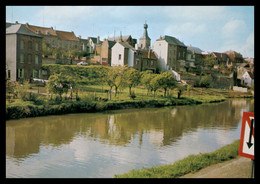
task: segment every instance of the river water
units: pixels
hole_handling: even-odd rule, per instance
[[[26,178],[111,178],[116,174],[121,174],[129,171],[132,169],[137,169],[165,164],[169,164],[181,159],[191,154],[211,152],[240,138],[241,120],[243,111],[254,112],[254,99],[233,99],[221,103],[190,106],[182,106],[159,108],[118,110],[99,113],[91,113],[73,114],[32,118],[28,118],[17,120],[11,120],[6,122],[6,177],[11,178],[21,177]]]

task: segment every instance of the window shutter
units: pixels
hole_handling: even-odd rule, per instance
[[[35,70],[33,68],[32,75],[33,73],[33,78],[35,78]]]
[[[41,76],[41,70],[39,70],[38,74],[39,72],[39,77],[38,77],[40,80]]]
[[[20,78],[24,78],[24,69],[22,69],[22,77]]]

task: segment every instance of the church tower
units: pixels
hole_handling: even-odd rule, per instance
[[[139,46],[140,48],[145,50],[149,50],[150,45],[151,43],[151,39],[149,38],[147,30],[148,26],[146,23],[146,21],[144,25],[144,30],[143,35],[139,40]]]

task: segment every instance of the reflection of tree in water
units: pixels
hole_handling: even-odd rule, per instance
[[[38,153],[41,145],[50,145],[55,147],[64,144],[68,144],[78,135],[85,136],[86,138],[91,137],[105,143],[123,146],[130,142],[137,135],[141,147],[144,133],[150,133],[150,138],[153,143],[157,145],[166,145],[171,144],[181,138],[182,134],[189,131],[195,131],[198,127],[207,129],[214,127],[220,127],[223,129],[229,129],[236,128],[241,118],[241,109],[249,109],[250,112],[253,112],[253,103],[249,104],[249,100],[239,103],[241,100],[234,103],[233,100],[218,104],[187,106],[180,106],[168,108],[137,109],[113,111],[113,113],[108,113],[75,114],[59,116],[49,116],[45,117],[21,119],[7,122],[6,129],[6,151],[7,155],[18,158],[21,158],[33,153]]]

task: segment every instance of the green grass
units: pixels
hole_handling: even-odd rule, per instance
[[[227,145],[213,152],[195,155],[190,155],[187,157],[172,164],[148,168],[144,168],[139,170],[131,170],[130,172],[120,175],[115,175],[115,178],[177,178],[184,175],[192,172],[193,173],[197,171],[210,165],[218,163],[232,159],[238,156],[239,140],[237,140],[232,143],[233,144]]]

